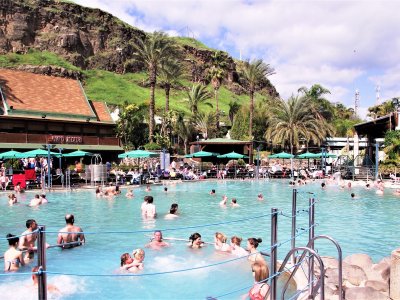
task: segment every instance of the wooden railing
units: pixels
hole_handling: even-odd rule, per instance
[[[47,144],[51,135],[41,134],[16,133],[0,133],[0,143],[30,143]],[[120,140],[115,137],[106,137],[86,136],[82,136],[82,145],[107,145],[120,146]]]

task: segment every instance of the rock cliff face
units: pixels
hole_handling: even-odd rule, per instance
[[[58,54],[73,64],[83,69],[101,69],[119,73],[128,72],[138,72],[144,67],[138,63],[125,63],[132,58],[132,44],[136,39],[145,37],[146,33],[136,28],[129,26],[110,14],[98,9],[86,8],[72,3],[50,0],[0,0],[0,54],[12,53],[26,53],[29,49],[44,50]],[[211,60],[212,51],[200,49],[185,45],[181,47],[186,67],[193,81],[206,81],[205,71],[207,65]],[[233,59],[228,56],[228,74],[226,80],[228,84],[236,81],[236,66]],[[265,83],[266,90],[272,95],[278,95],[275,89],[269,82]]]

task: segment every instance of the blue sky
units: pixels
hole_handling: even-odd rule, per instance
[[[173,36],[177,35],[194,37],[210,47],[226,51],[236,58],[248,59],[261,58],[275,69],[277,74],[268,77],[284,99],[297,92],[298,88],[318,83],[329,89],[331,93],[327,98],[333,102],[340,102],[349,107],[354,107],[354,96],[356,88],[360,93],[360,104],[359,115],[365,117],[367,108],[376,103],[376,86],[380,86],[380,102],[400,95],[400,19],[398,15],[400,8],[400,1],[384,0],[361,0],[357,1],[343,0],[186,0],[73,0],[82,5],[101,9],[118,17],[126,22],[147,32],[162,30]]]

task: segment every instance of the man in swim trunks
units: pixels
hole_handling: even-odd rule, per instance
[[[26,224],[27,230],[22,233],[19,242],[19,246],[18,246],[20,250],[27,250],[26,254],[25,255],[25,260],[28,259],[33,259],[34,257],[34,251],[38,250],[37,249],[35,245],[37,238],[37,232],[33,232],[37,230],[38,226],[36,221],[32,219],[27,219]]]
[[[68,214],[65,216],[65,220],[67,225],[59,231],[58,237],[57,240],[57,244],[64,249],[70,248],[82,245],[85,241],[85,237],[81,228],[77,226],[74,225],[74,217],[72,214]]]
[[[168,243],[164,242],[162,236],[162,232],[159,230],[155,230],[153,238],[150,243],[149,243],[144,247],[155,249],[159,249],[163,247],[168,247],[169,245]]]

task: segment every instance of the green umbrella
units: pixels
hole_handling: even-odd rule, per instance
[[[13,159],[18,158],[18,156],[22,153],[17,151],[12,150],[11,151],[3,152],[5,153],[0,153],[0,159]]]
[[[30,151],[24,152],[18,155],[19,159],[20,158],[37,157],[38,156],[44,157],[48,155],[48,151],[46,150],[40,149],[36,149]],[[59,157],[60,155],[59,153],[51,152],[50,151],[50,155],[53,156]]]
[[[218,153],[204,151],[200,151],[195,153],[189,154],[192,155],[187,157],[191,157],[198,158],[204,157],[208,157],[217,156],[220,154]]]
[[[281,153],[270,155],[269,154],[268,158],[274,158],[287,159],[294,158],[294,155],[284,152],[281,152]]]
[[[318,158],[319,157],[318,154],[307,152],[305,153],[304,153],[300,155],[299,155],[295,157],[299,159],[303,159]]]
[[[93,153],[79,150],[66,154],[62,155],[65,157],[80,157],[87,156],[91,156],[95,155]]]
[[[124,153],[118,155],[118,158],[143,158],[154,157],[158,157],[159,155],[159,154],[152,152],[151,152],[144,150],[134,150],[132,151],[131,151]]]
[[[314,154],[316,155],[315,158],[320,158],[324,157],[329,158],[335,158],[338,156],[332,153],[324,152],[325,153],[319,152],[321,153]]]
[[[248,158],[248,156],[241,154],[237,153],[233,151],[234,152],[226,153],[228,154],[218,155],[217,158],[224,158],[235,159],[239,159]]]

